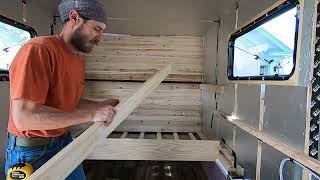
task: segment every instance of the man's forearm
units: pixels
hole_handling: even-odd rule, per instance
[[[42,105],[37,105],[37,107],[32,110],[24,110],[21,114],[21,111],[18,115],[14,116],[14,120],[16,125],[18,129],[25,131],[30,130],[49,130],[68,127],[72,125],[83,123],[87,122],[92,121],[93,116],[93,112],[89,111],[80,110],[76,110],[72,112],[64,112],[57,109]]]
[[[67,127],[74,125],[88,122],[92,120],[93,116],[93,112],[80,110],[76,110],[72,112],[52,112],[44,110],[42,111],[34,112],[32,120],[33,119],[32,127],[30,127],[30,130],[34,129],[37,130],[46,130],[62,128]]]

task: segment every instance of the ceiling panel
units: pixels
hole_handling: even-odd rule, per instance
[[[135,35],[165,35],[198,36],[203,36],[214,23],[213,21],[217,20],[217,8],[215,5],[218,0],[101,0],[106,9],[109,18],[108,31],[110,33],[117,33]],[[49,3],[53,13],[54,11],[57,15],[57,7],[60,1],[56,0]]]
[[[235,8],[236,1],[240,2],[239,17],[239,24],[243,23],[248,18],[247,14],[257,14],[262,8],[250,8],[250,12],[246,9],[252,5],[266,7],[276,1],[276,0],[224,0],[101,0],[107,11],[109,19],[108,30],[109,33],[117,33],[135,35],[170,35],[193,36],[204,36],[211,26],[216,24],[213,22],[221,18],[223,19],[227,16],[233,15]],[[60,1],[61,0],[29,0],[32,1],[37,1],[42,8],[50,10],[53,15],[58,15],[57,7]]]

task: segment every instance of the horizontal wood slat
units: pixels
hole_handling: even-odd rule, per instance
[[[86,79],[115,80],[146,80],[153,74],[167,65],[172,63],[172,73],[164,81],[189,82],[202,82],[203,62],[204,54],[203,41],[203,37],[189,37],[167,36],[134,36],[112,35],[104,35],[99,46],[95,48],[93,52],[85,55],[86,63]]]
[[[163,160],[174,161],[215,161],[218,157],[220,146],[220,141],[194,140],[164,140],[156,139],[158,140],[150,139],[115,139],[109,138],[104,141],[98,144],[96,148],[88,155],[87,159],[96,160],[158,160],[165,161]]]
[[[200,130],[201,114],[200,110],[201,108],[201,95],[200,84],[180,83],[161,83],[156,90],[139,105],[121,124],[117,129],[120,131],[143,131],[143,129],[150,131],[162,132],[163,131],[174,132],[178,130],[184,132],[196,132]],[[87,81],[85,87],[83,97],[88,99],[99,100],[114,98],[120,99],[134,92],[142,84],[138,82],[114,82],[92,81]]]

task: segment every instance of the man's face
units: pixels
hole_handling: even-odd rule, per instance
[[[71,42],[74,47],[80,51],[86,53],[88,53],[92,51],[93,47],[99,43],[101,39],[102,34],[106,28],[106,24],[93,20],[83,20],[82,18],[82,23],[75,29],[71,38]]]

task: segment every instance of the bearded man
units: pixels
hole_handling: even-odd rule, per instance
[[[116,113],[114,107],[120,102],[116,99],[107,100],[99,102],[92,101],[81,98],[84,84],[84,76],[85,64],[81,53],[89,53],[101,40],[102,33],[106,30],[107,18],[102,4],[96,0],[62,0],[59,6],[59,11],[61,18],[64,23],[62,31],[59,35],[41,37],[33,38],[19,50],[10,67],[10,112],[8,126],[8,139],[6,151],[6,158],[5,171],[7,174],[8,169],[19,162],[26,162],[32,165],[34,171],[46,162],[71,142],[72,138],[68,128],[73,125],[89,122],[103,122],[107,125],[111,123]],[[80,164],[67,178],[69,180],[78,180],[85,179],[84,171]]]

